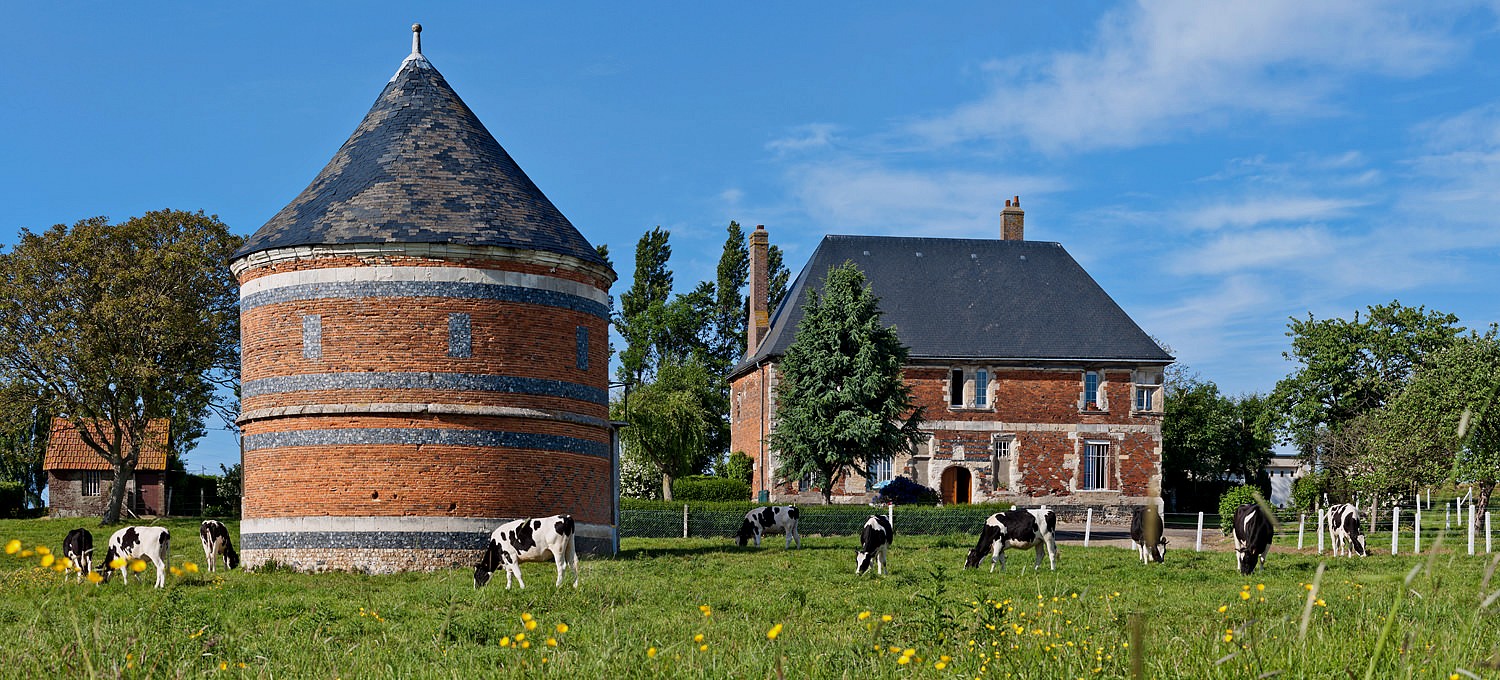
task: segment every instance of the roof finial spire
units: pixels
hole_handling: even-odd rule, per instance
[[[421,54],[421,43],[420,34],[422,30],[422,26],[418,23],[414,23],[412,26],[413,35],[412,42],[412,53],[419,55]]]

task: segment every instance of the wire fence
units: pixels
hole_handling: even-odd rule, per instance
[[[734,537],[745,518],[745,511],[692,509],[690,505],[679,511],[659,510],[621,509],[620,537],[643,538],[700,537]],[[988,517],[995,512],[995,508],[949,506],[944,508],[922,507],[898,507],[891,511],[901,534],[940,535],[953,533],[978,534]],[[800,508],[798,530],[800,534],[834,536],[857,535],[869,517],[876,514],[886,515],[886,507],[854,506],[820,506],[815,508]]]

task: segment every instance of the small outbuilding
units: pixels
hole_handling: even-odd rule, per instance
[[[53,517],[75,517],[102,516],[112,492],[115,475],[114,467],[85,443],[76,428],[66,418],[54,418],[43,465],[47,478],[49,515]],[[169,450],[169,420],[159,418],[148,425],[138,464],[127,486],[124,509],[138,516],[167,514],[166,473]]]

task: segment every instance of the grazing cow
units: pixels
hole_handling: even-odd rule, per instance
[[[507,577],[506,589],[510,588],[512,575],[523,590],[525,586],[519,564],[525,562],[544,561],[550,553],[556,565],[557,577],[555,585],[560,587],[566,567],[570,565],[574,572],[574,588],[579,586],[579,568],[575,545],[575,523],[570,515],[557,515],[542,518],[514,520],[502,524],[491,534],[486,551],[474,571],[475,588],[480,588],[487,584],[495,570],[504,569]]]
[[[1243,575],[1250,575],[1258,564],[1264,565],[1265,556],[1272,541],[1274,530],[1272,523],[1258,504],[1250,503],[1239,506],[1233,515],[1232,524],[1239,571]]]
[[[1352,553],[1367,557],[1365,538],[1361,531],[1361,516],[1357,506],[1350,504],[1340,504],[1328,508],[1326,518],[1335,556]]]
[[[233,546],[227,527],[221,521],[211,519],[203,521],[200,527],[200,537],[209,572],[215,571],[218,560],[218,556],[222,555],[227,569],[232,570],[237,568],[240,560]]]
[[[63,555],[71,561],[71,568],[77,571],[77,575],[81,582],[85,574],[93,570],[92,556],[93,546],[93,538],[91,532],[83,528],[75,528],[68,533],[63,542]]]
[[[991,573],[997,563],[1004,571],[1005,561],[1004,551],[1008,548],[1025,549],[1034,548],[1036,553],[1034,568],[1039,569],[1044,551],[1048,558],[1050,568],[1054,571],[1058,552],[1055,536],[1056,522],[1055,513],[1051,509],[1012,510],[994,514],[987,519],[976,547],[970,551],[965,563],[965,568],[977,568],[988,551],[991,557]]]
[[[156,588],[164,588],[166,573],[169,567],[170,551],[170,536],[167,529],[154,526],[129,526],[116,531],[109,540],[108,547],[101,571],[106,583],[111,575],[111,564],[117,557],[123,561],[119,567],[123,582],[128,583],[127,573],[129,569],[128,563],[130,559],[149,559],[156,567]]]
[[[877,574],[884,575],[888,548],[892,543],[894,531],[890,522],[884,515],[872,515],[865,523],[861,531],[860,538],[861,544],[856,556],[856,574],[863,574],[868,570],[872,562],[876,565]]]
[[[1164,525],[1162,517],[1155,507],[1138,507],[1134,513],[1130,529],[1131,542],[1138,550],[1144,565],[1152,562],[1163,563],[1167,540],[1164,534]]]
[[[747,513],[736,535],[739,546],[743,547],[752,539],[756,547],[760,547],[762,535],[770,533],[786,533],[786,547],[790,548],[795,540],[796,547],[800,548],[800,534],[798,530],[799,509],[794,506],[769,506],[755,509]]]

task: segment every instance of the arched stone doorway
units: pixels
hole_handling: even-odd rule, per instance
[[[941,481],[941,494],[945,505],[960,504],[967,504],[971,502],[971,495],[972,479],[971,474],[967,468],[960,466],[951,466],[943,471]]]

